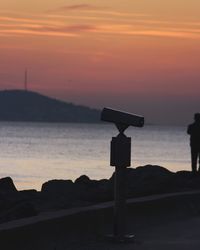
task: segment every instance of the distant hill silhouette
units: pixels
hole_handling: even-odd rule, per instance
[[[35,92],[20,90],[5,90],[0,92],[0,121],[23,121],[46,122],[77,122],[81,123],[85,122],[94,123],[100,121],[100,112],[101,111],[82,106],[75,105],[71,103],[68,103],[51,98],[40,94]]]

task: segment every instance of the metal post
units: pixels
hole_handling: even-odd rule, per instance
[[[113,137],[111,143],[111,158],[110,164],[111,166],[115,166],[115,172],[114,195],[114,200],[115,198],[114,207],[114,221],[113,234],[111,237],[114,241],[121,242],[126,242],[132,240],[133,240],[134,236],[132,235],[127,234],[126,223],[126,173],[127,167],[129,167],[131,163],[131,138],[127,137],[123,132],[119,132],[121,133],[116,137]]]
[[[126,233],[126,188],[126,168],[122,167],[116,167],[115,170],[115,185],[114,196],[115,200],[114,213],[114,236],[117,237],[122,238]]]

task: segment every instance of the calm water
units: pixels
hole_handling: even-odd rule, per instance
[[[42,183],[50,179],[75,179],[84,173],[94,179],[106,178],[110,177],[114,169],[109,166],[109,150],[111,137],[116,135],[117,131],[114,125],[70,124],[27,123],[10,123],[4,122],[0,124],[0,177],[11,176],[13,179],[18,189],[33,188],[40,190]],[[176,171],[184,169],[189,171],[190,167],[190,161],[189,140],[184,127],[150,126],[146,126],[143,128],[129,128],[126,134],[132,137],[132,167],[148,164],[156,164],[161,165],[171,170]]]

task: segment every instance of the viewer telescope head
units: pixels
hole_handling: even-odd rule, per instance
[[[115,110],[108,108],[104,108],[101,114],[101,120],[114,123],[116,125],[120,132],[124,132],[124,130],[130,126],[141,127],[145,126],[144,125],[144,117],[136,115],[137,114],[132,114],[121,111]]]

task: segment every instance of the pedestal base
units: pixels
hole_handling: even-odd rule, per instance
[[[122,236],[118,236],[111,234],[109,235],[107,235],[106,238],[108,241],[115,243],[134,243],[135,241],[135,236],[132,234],[127,234]]]

